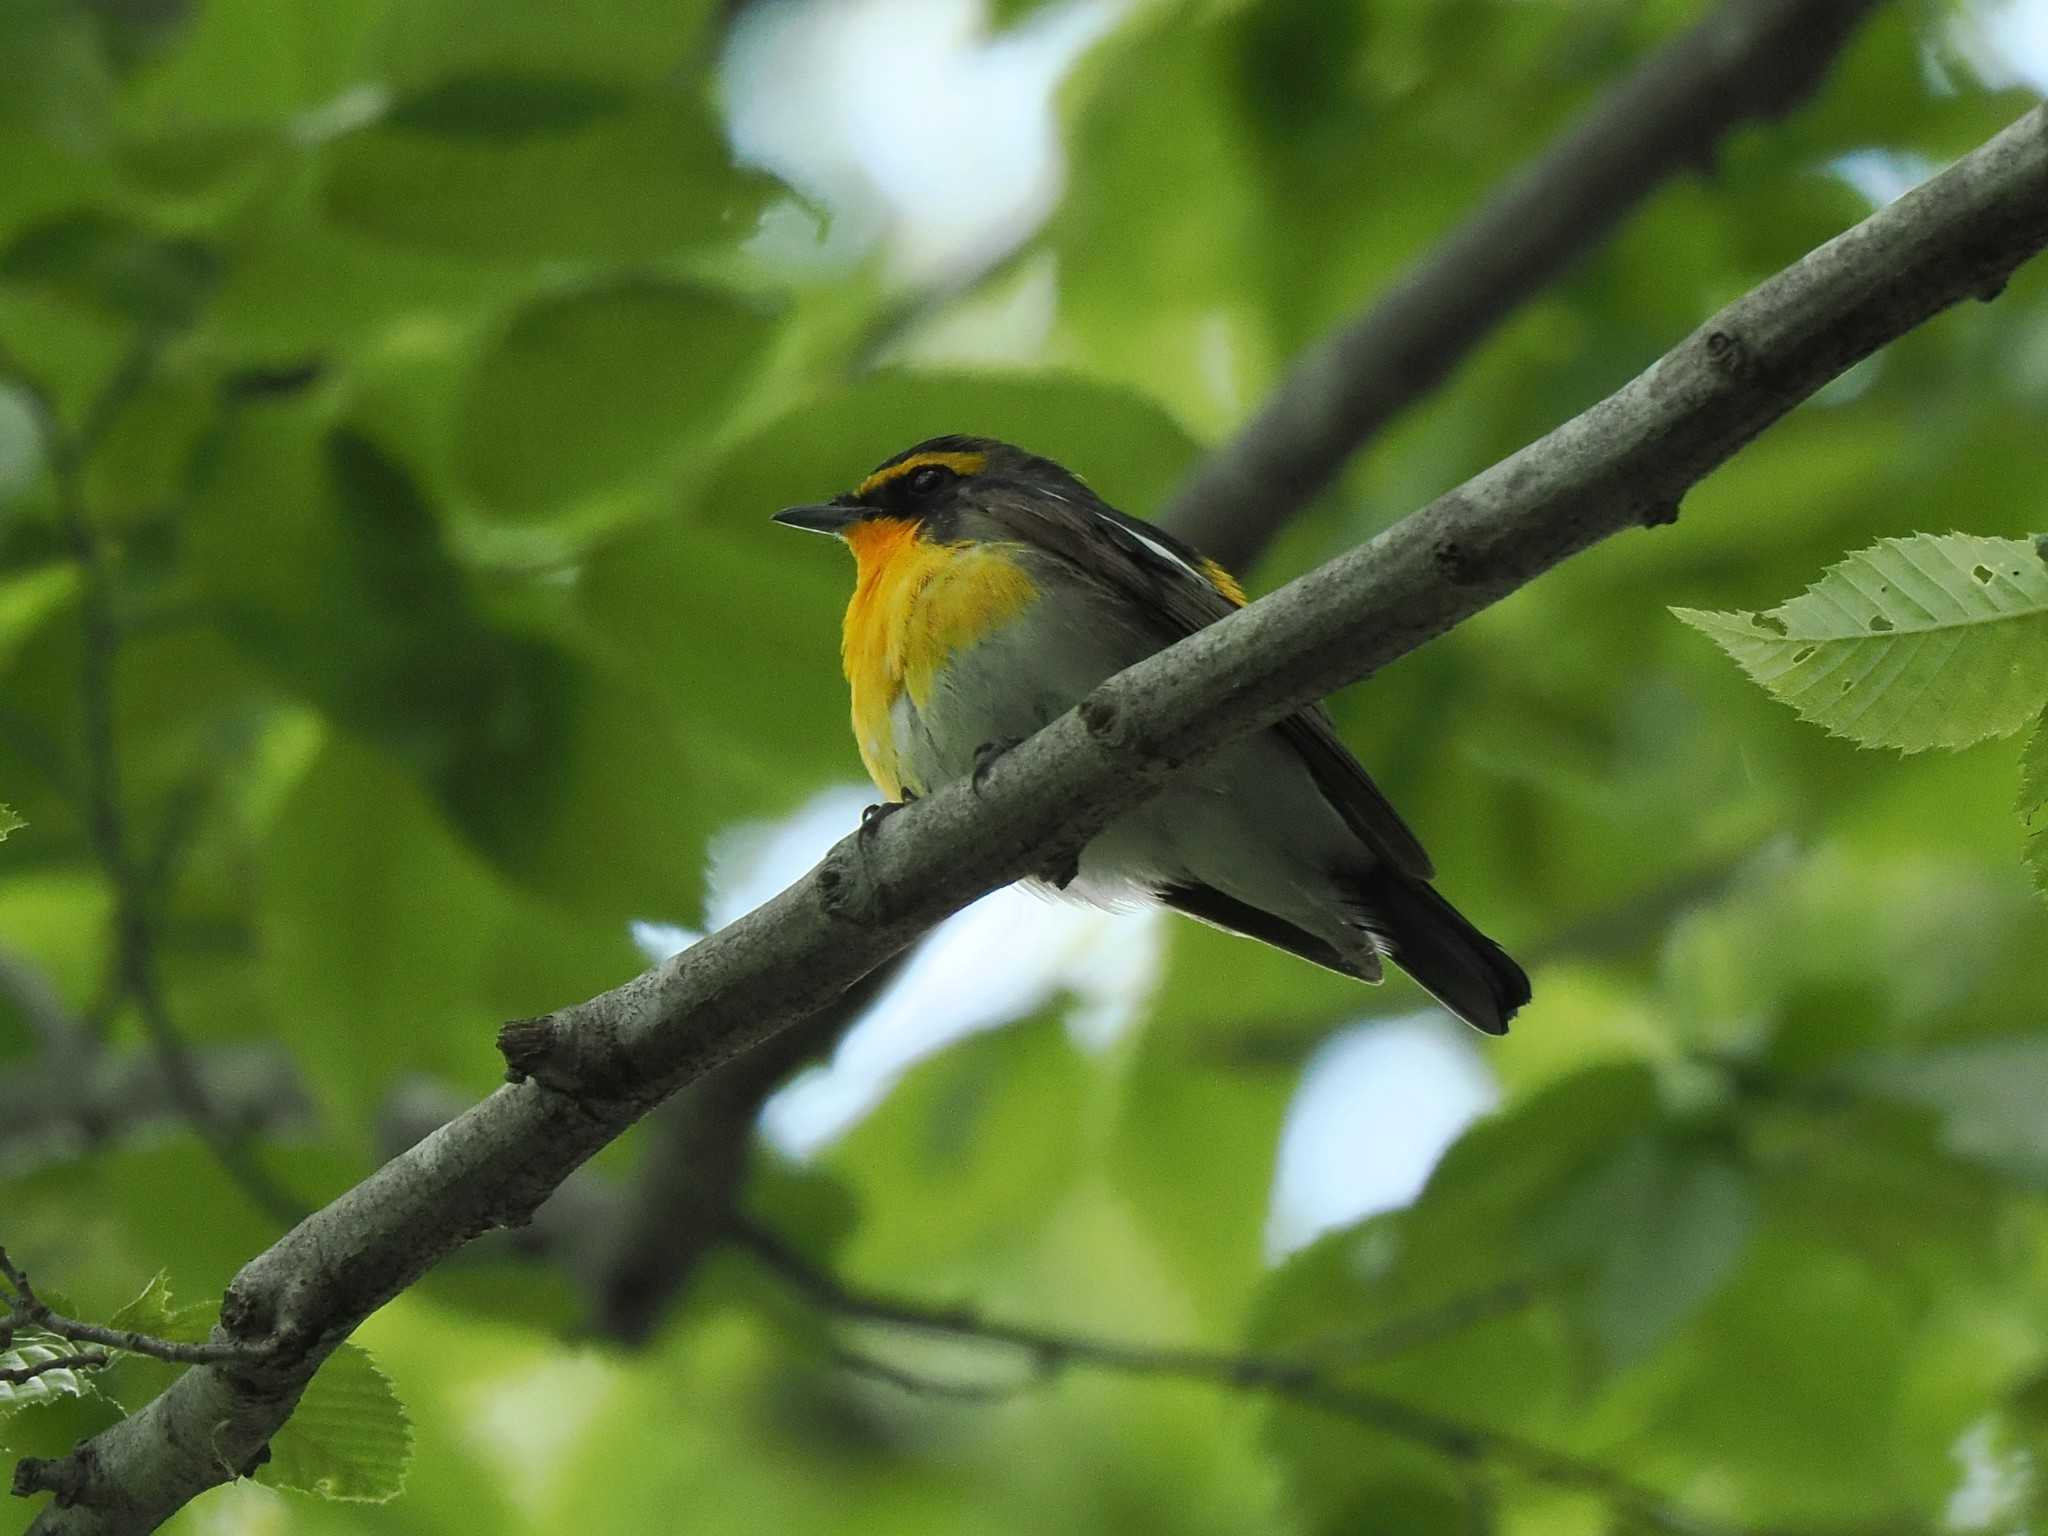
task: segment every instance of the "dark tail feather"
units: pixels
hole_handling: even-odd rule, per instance
[[[1374,930],[1385,939],[1397,964],[1447,1008],[1475,1028],[1492,1035],[1506,1034],[1509,1020],[1531,997],[1530,981],[1520,966],[1498,945],[1484,935],[1429,885],[1382,867],[1362,883],[1361,904],[1372,914]]]

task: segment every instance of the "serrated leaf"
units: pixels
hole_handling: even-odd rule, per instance
[[[256,1474],[260,1482],[337,1501],[383,1503],[402,1492],[412,1456],[412,1422],[388,1379],[362,1347],[344,1342],[320,1368],[284,1427],[271,1442],[271,1457]]]
[[[4,841],[11,833],[20,830],[26,826],[26,822],[4,802],[0,802],[0,841]]]
[[[63,1398],[95,1394],[93,1376],[72,1368],[50,1370],[21,1382],[0,1381],[0,1415]],[[82,1348],[61,1337],[38,1330],[18,1330],[12,1348],[0,1353],[0,1371],[18,1370],[79,1354]]]
[[[2044,708],[2023,753],[2017,807],[2022,822],[2031,829],[2024,845],[2024,857],[2038,892],[2048,898],[2048,819],[2037,827],[2033,824],[2048,808],[2048,708]]]
[[[175,1342],[194,1343],[207,1340],[219,1310],[211,1303],[203,1302],[180,1306],[174,1303],[166,1271],[158,1271],[139,1295],[119,1309],[108,1321],[108,1325]],[[165,1389],[188,1367],[139,1354],[121,1353],[97,1381],[99,1392],[128,1412],[134,1412]]]
[[[1956,748],[2016,731],[2048,701],[2048,571],[2028,541],[1959,534],[1887,539],[1832,566],[1808,591],[1763,615],[1673,609],[1674,615],[1713,638],[1753,679],[1808,720],[1861,744],[1915,752],[1935,747]]]

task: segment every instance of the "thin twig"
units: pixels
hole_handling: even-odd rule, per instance
[[[0,1248],[0,1277],[13,1292],[6,1326],[13,1330],[28,1325],[75,1343],[90,1344],[147,1356],[175,1364],[221,1364],[260,1360],[265,1352],[243,1344],[192,1343],[168,1340],[136,1331],[88,1323],[55,1312],[36,1295],[25,1272],[12,1263],[4,1248]]]
[[[1534,1278],[1517,1278],[1460,1295],[1361,1333],[1338,1333],[1304,1344],[1301,1354],[1317,1361],[1327,1370],[1330,1366],[1381,1363],[1421,1349],[1449,1336],[1527,1310],[1542,1296],[1542,1286]]]
[[[1542,1482],[1596,1493],[1671,1532],[1705,1532],[1716,1528],[1671,1504],[1663,1495],[1606,1466],[1517,1436],[1419,1407],[1391,1395],[1333,1380],[1327,1360],[1139,1344],[988,1318],[972,1307],[930,1305],[858,1290],[801,1257],[780,1238],[756,1225],[735,1223],[733,1240],[814,1306],[846,1321],[944,1337],[1023,1352],[1041,1376],[1076,1365],[1123,1374],[1173,1377],[1278,1396],[1411,1442],[1459,1463],[1492,1462]]]
[[[833,1345],[828,1353],[833,1364],[850,1373],[879,1381],[910,1394],[978,1404],[992,1404],[1013,1400],[1043,1379],[1037,1374],[1011,1381],[977,1382],[940,1377],[886,1361],[844,1345]]]
[[[55,1357],[45,1361],[19,1367],[0,1368],[0,1384],[19,1385],[51,1372],[62,1370],[85,1370],[103,1368],[111,1362],[112,1357],[103,1351],[89,1350]]]
[[[63,533],[80,573],[82,642],[80,684],[88,830],[94,851],[114,894],[113,984],[107,1017],[125,1000],[133,1001],[186,1120],[230,1178],[260,1210],[287,1225],[306,1209],[263,1168],[242,1134],[225,1122],[211,1102],[187,1044],[159,984],[147,873],[131,853],[123,801],[116,715],[116,670],[122,638],[112,559],[96,527],[85,494],[84,474],[104,435],[152,373],[163,337],[147,330],[134,340],[116,371],[91,401],[76,432],[68,430],[42,390],[31,387],[50,461]]]

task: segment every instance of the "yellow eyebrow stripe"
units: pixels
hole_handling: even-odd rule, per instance
[[[964,477],[980,473],[987,465],[986,453],[966,451],[931,451],[917,454],[879,469],[865,479],[856,490],[856,496],[865,497],[900,478],[922,467],[934,465],[948,469]]]
[[[1247,603],[1247,597],[1240,583],[1229,571],[1213,560],[1203,559],[1202,572],[1209,580],[1233,605],[1241,607]]]

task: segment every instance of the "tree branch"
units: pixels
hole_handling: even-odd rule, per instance
[[[47,1055],[41,1062],[12,1067],[0,1081],[0,1166],[14,1166],[169,1118],[183,1118],[186,1111],[155,1052],[131,1051]],[[213,1047],[194,1053],[191,1066],[221,1122],[238,1135],[271,1134],[311,1120],[312,1110],[287,1053],[273,1044],[246,1043]]]
[[[91,1350],[53,1357],[47,1360],[22,1366],[0,1369],[0,1384],[19,1385],[51,1372],[61,1370],[86,1370],[102,1368],[110,1363],[112,1357],[102,1350]]]
[[[586,1002],[500,1033],[516,1079],[307,1219],[241,1270],[224,1298],[218,1342],[253,1345],[258,1361],[193,1368],[142,1410],[94,1437],[50,1474],[66,1491],[37,1517],[36,1532],[142,1532],[252,1460],[287,1416],[319,1362],[363,1319],[463,1241],[494,1226],[521,1223],[571,1170],[667,1094],[838,998],[848,986],[966,901],[1032,870],[1058,867],[1107,822],[1141,802],[1172,773],[1409,651],[1593,543],[1629,528],[1668,523],[1691,485],[1833,376],[1952,303],[1995,294],[2013,269],[2048,243],[2048,106],[2042,106],[1938,176],[1730,305],[1619,392],[1355,550],[1111,679],[1074,710],[996,761],[980,787],[956,784],[843,841],[804,879],[664,965]]]
[[[1201,465],[1160,516],[1166,525],[1227,567],[1246,569],[1280,528],[1331,482],[1345,462],[1393,417],[1431,391],[1496,327],[1675,173],[1711,166],[1718,141],[1744,121],[1781,115],[1810,93],[1875,0],[1731,0],[1705,21],[1652,56],[1449,236],[1421,257],[1377,304],[1308,351],[1246,429]]]
[[[0,1248],[0,1277],[12,1293],[4,1326],[9,1330],[30,1326],[75,1343],[84,1343],[131,1352],[177,1364],[219,1364],[249,1357],[249,1349],[233,1344],[208,1343],[204,1344],[168,1340],[130,1330],[89,1323],[56,1313],[36,1295],[26,1274],[11,1262],[5,1250]]]
[[[1715,1528],[1608,1467],[1502,1432],[1425,1409],[1386,1393],[1350,1385],[1333,1378],[1334,1367],[1389,1359],[1446,1333],[1501,1313],[1504,1293],[1489,1292],[1336,1344],[1336,1358],[1317,1350],[1291,1356],[1138,1344],[987,1318],[972,1307],[938,1306],[860,1291],[805,1260],[777,1237],[759,1228],[738,1226],[733,1235],[741,1246],[815,1307],[847,1321],[945,1337],[1021,1352],[1039,1379],[1076,1365],[1124,1374],[1179,1378],[1284,1398],[1412,1443],[1459,1463],[1491,1462],[1541,1482],[1595,1493],[1660,1529],[1703,1536]],[[990,1401],[1014,1394],[1015,1386],[936,1381],[860,1355],[840,1362],[912,1391],[929,1390],[970,1401]],[[1520,1304],[1532,1298],[1526,1288],[1516,1294]]]
[[[1711,162],[1717,141],[1744,120],[1781,113],[1810,92],[1874,0],[1735,0],[1643,63],[1493,200],[1422,258],[1380,303],[1303,361],[1267,411],[1210,463],[1166,512],[1165,520],[1229,567],[1248,568],[1341,463],[1395,414],[1433,389],[1465,353],[1672,174]],[[661,1108],[627,1208],[628,1228],[615,1236],[595,1284],[593,1322],[599,1332],[629,1343],[644,1341],[716,1235],[707,1217],[729,1209],[744,1178],[758,1110],[797,1061],[826,1052],[863,1009],[806,1020],[785,1064],[751,1063],[752,1051]],[[1298,442],[1274,436],[1276,414],[1293,430],[1300,396],[1324,394],[1343,378],[1347,408],[1316,417],[1330,433],[1329,467],[1312,486],[1248,500],[1234,496],[1230,477],[1268,477],[1273,456],[1301,465]],[[870,365],[919,320],[1029,252],[1028,244],[999,257],[983,272],[893,307],[860,348],[856,371]]]

